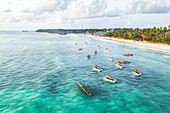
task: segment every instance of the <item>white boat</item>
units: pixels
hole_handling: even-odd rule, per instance
[[[100,72],[102,71],[101,67],[100,69],[98,65],[94,65],[93,68],[93,70]]]
[[[114,60],[115,59],[111,56],[110,55],[110,60]]]
[[[96,47],[99,49],[102,47],[98,46]]]
[[[105,75],[107,76],[103,77],[104,80],[112,83],[116,83],[117,82],[116,79],[111,78],[114,76],[109,75]]]
[[[114,64],[121,69],[125,67],[124,66],[120,64],[116,63]]]
[[[134,69],[133,72],[136,76],[141,76],[141,74],[138,69]]]
[[[104,51],[108,52],[111,51],[107,48],[105,48]]]

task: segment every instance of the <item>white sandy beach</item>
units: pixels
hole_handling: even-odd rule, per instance
[[[109,37],[104,37],[96,36],[98,37],[109,40],[118,41],[118,42],[127,43],[139,45],[143,46],[148,47],[162,51],[170,53],[170,45],[162,44],[158,43],[160,44],[154,43],[145,42],[141,41],[138,41],[126,39],[113,38]],[[93,36],[92,34],[91,36]]]

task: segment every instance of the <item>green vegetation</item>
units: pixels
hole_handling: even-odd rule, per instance
[[[139,41],[147,41],[155,43],[162,43],[169,44],[170,42],[170,34],[169,36],[170,31],[170,27],[169,25],[169,29],[168,31],[167,27],[162,28],[164,29],[160,28],[155,28],[157,27],[149,28],[140,29],[138,28],[133,29],[131,28],[126,28],[120,29],[122,28],[116,28],[106,33],[104,36],[115,37],[126,39],[131,39]]]
[[[156,27],[150,28],[138,29],[140,28],[131,29],[133,28],[117,28],[111,29],[113,28],[105,29],[107,28],[101,29],[42,29],[36,30],[36,32],[40,32],[57,33],[63,35],[70,33],[78,33],[89,34],[103,36],[113,37],[126,39],[130,39],[138,41],[146,41],[155,43],[159,43],[170,44],[170,24],[167,29],[167,27],[163,27],[157,28]]]

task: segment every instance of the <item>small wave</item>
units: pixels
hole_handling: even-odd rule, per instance
[[[164,55],[162,56],[169,59],[170,59],[170,56]]]

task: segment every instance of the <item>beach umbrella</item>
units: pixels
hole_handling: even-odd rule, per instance
[[[97,52],[96,50],[95,52]]]
[[[134,69],[134,71],[140,71],[138,69]]]
[[[88,56],[90,56],[89,54]]]
[[[122,62],[118,62],[118,64],[122,64]]]
[[[94,65],[95,67],[99,67],[99,65]]]

